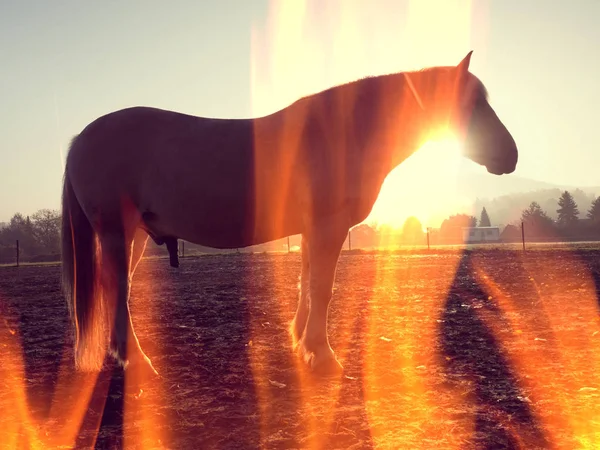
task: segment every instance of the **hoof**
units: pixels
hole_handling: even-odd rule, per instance
[[[319,358],[314,356],[310,358],[309,365],[311,371],[317,375],[327,377],[329,376],[334,377],[339,376],[343,374],[343,367],[334,355],[333,357],[329,358]]]
[[[134,357],[126,360],[122,358],[116,350],[111,349],[110,353],[117,362],[123,369],[125,373],[134,373],[139,374],[146,378],[159,377],[159,374],[153,366],[150,359],[145,354],[137,355]]]
[[[303,342],[300,342],[298,346],[298,351],[303,360],[315,375],[326,377],[332,376],[340,376],[343,372],[343,367],[336,357],[335,354],[328,345],[319,347],[316,350],[312,351],[307,348]]]
[[[161,377],[153,366],[150,359],[147,356],[143,355],[141,357],[133,359],[127,362],[124,366],[125,372],[133,372],[141,375],[145,378],[150,378]]]

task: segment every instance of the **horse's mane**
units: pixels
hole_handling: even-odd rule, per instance
[[[392,72],[384,74],[374,75],[369,75],[350,81],[326,88],[320,91],[311,93],[300,98],[294,103],[305,101],[309,101],[318,97],[325,96],[344,89],[360,87],[367,87],[372,83],[377,83],[383,79],[403,78],[406,76],[426,76],[431,77],[429,82],[434,82],[438,76],[445,74],[454,67],[450,66],[435,66],[433,67],[427,67],[408,71]],[[473,78],[478,82],[476,87],[482,97],[487,100],[489,96],[487,89],[477,77]]]

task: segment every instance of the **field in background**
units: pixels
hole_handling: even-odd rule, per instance
[[[292,353],[287,328],[295,310],[300,254],[231,254],[184,258],[179,269],[172,269],[164,258],[146,258],[139,267],[132,290],[132,315],[139,339],[163,379],[136,391],[128,388],[121,372],[108,362],[98,382],[77,440],[79,445],[91,444],[96,434],[101,447],[134,438],[145,448],[385,448],[573,448],[591,448],[600,441],[600,324],[597,305],[600,294],[600,251],[597,242],[559,245],[529,244],[527,252],[504,243],[498,251],[486,246],[422,248],[396,252],[342,252],[330,315],[330,340],[347,372],[341,379],[320,381],[311,378]],[[59,433],[54,414],[71,398],[61,394],[65,381],[75,387],[82,376],[72,372],[66,309],[60,293],[60,266],[0,267],[0,376],[0,437],[5,443],[11,430],[22,437],[31,432],[24,424],[6,371],[22,362],[24,386],[35,431],[46,440]],[[24,349],[21,354],[5,351],[11,347]]]
[[[377,249],[355,248],[349,251],[347,241],[341,254],[381,254],[385,255],[396,254],[408,254],[423,253],[434,255],[439,253],[482,250],[487,251],[497,250],[502,251],[523,251],[523,244],[503,242],[494,243],[454,244],[432,245],[417,245],[411,246],[405,245],[387,249]],[[600,241],[580,241],[578,242],[526,242],[525,249],[534,251],[547,250],[600,250]],[[247,254],[269,254],[273,255],[288,254],[287,250],[273,251],[275,250],[257,251],[251,248],[235,250],[225,250],[211,249],[210,253],[195,248],[185,247],[183,256],[181,244],[179,248],[180,259],[211,256],[216,255]],[[146,251],[143,259],[168,259],[168,253],[164,245],[162,246],[153,246],[152,251]],[[55,256],[58,260],[38,262],[19,262],[23,266],[59,265],[59,256]],[[294,245],[289,253],[299,253],[299,245]],[[0,264],[0,268],[15,266],[15,262]]]

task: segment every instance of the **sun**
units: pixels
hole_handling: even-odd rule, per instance
[[[364,222],[400,228],[408,217],[415,216],[420,220],[424,227],[437,227],[441,221],[461,208],[465,201],[458,195],[457,184],[460,166],[464,158],[461,151],[461,144],[451,136],[440,139],[426,142],[423,146],[390,173],[383,184],[380,194],[369,216]]]
[[[295,2],[281,2],[269,0],[270,15],[264,27],[254,24],[251,37],[251,109],[254,116],[269,114],[288,105],[300,97],[320,91],[324,88],[355,80],[365,76],[415,69],[436,65],[453,65],[472,47],[470,36],[474,2],[458,0],[410,0],[398,3],[393,11],[386,14],[397,32],[391,40],[385,29],[367,18],[379,10],[368,2],[333,2],[330,10],[322,17],[318,0],[299,0]],[[425,227],[437,227],[448,215],[456,213],[465,202],[457,197],[457,180],[460,161],[460,147],[455,139],[445,137],[427,143],[388,175],[372,211],[366,222],[401,227],[409,216],[415,215]],[[385,42],[385,52],[380,52],[381,42]]]

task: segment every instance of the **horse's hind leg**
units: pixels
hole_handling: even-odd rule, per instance
[[[132,261],[132,238],[127,238],[124,231],[117,228],[113,230],[103,230],[100,236],[100,242],[102,250],[102,287],[106,305],[109,309],[108,317],[111,321],[111,352],[123,367],[142,365],[152,372],[156,373],[149,359],[142,351],[132,326],[128,302],[132,272],[130,268],[135,269],[144,251],[135,253],[137,261]]]
[[[298,304],[295,316],[290,326],[290,331],[293,340],[294,346],[297,346],[304,332],[308,315],[309,307],[309,276],[310,258],[308,240],[307,236],[303,234],[301,244],[301,252],[302,264],[299,285],[299,293]]]
[[[328,308],[331,298],[337,263],[348,230],[341,217],[337,220],[332,219],[316,224],[311,228],[308,244],[310,259],[309,269],[310,290],[309,303],[310,305],[304,333],[299,344],[299,349],[305,361],[311,368],[315,372],[323,374],[337,374],[343,369],[330,346],[327,331]]]
[[[149,235],[141,228],[137,228],[136,232],[133,240],[131,253],[129,273],[129,282],[131,287],[132,278],[137,267],[143,256],[147,243]]]

